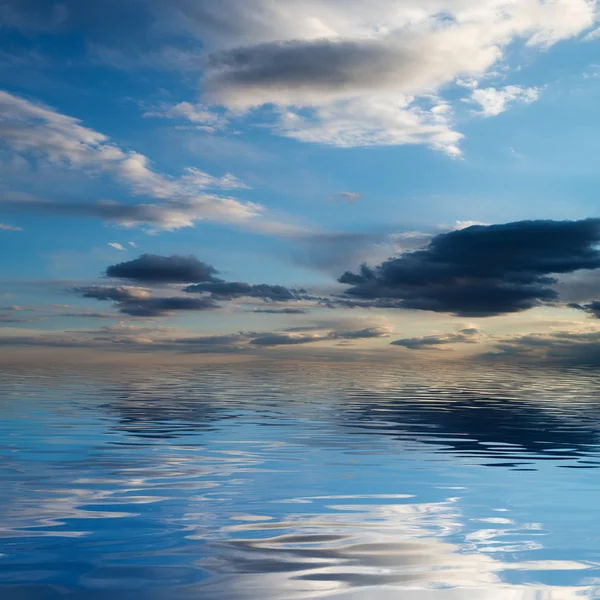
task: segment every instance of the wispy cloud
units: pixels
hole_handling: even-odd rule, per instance
[[[109,242],[107,245],[119,251],[123,251],[124,252],[128,250],[119,243],[113,242]]]
[[[2,120],[0,139],[15,152],[45,160],[56,166],[86,171],[91,175],[100,172],[108,174],[127,186],[133,194],[146,196],[163,202],[159,204],[124,205],[105,203],[83,205],[60,202],[45,202],[32,199],[22,206],[24,210],[38,208],[47,212],[76,213],[103,216],[126,225],[148,223],[168,229],[187,226],[200,219],[239,223],[257,216],[262,209],[258,205],[206,192],[211,189],[232,190],[248,188],[245,184],[231,174],[215,177],[196,168],[185,168],[181,177],[172,177],[153,170],[147,157],[135,151],[121,149],[106,136],[82,125],[78,119],[60,113],[50,108],[15,95],[0,91],[0,113]],[[14,209],[20,207],[16,199],[7,203]]]
[[[7,231],[11,231],[16,232],[23,231],[23,228],[17,226],[9,225],[11,224],[0,223],[0,230]]]

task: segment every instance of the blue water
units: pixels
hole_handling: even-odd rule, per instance
[[[354,363],[285,365],[262,363],[222,366],[53,369],[16,369],[0,374],[0,596],[1,600],[290,599],[327,598],[361,600],[551,599],[600,598],[600,374],[593,370],[442,366],[411,367]]]

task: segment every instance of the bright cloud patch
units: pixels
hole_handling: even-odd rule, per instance
[[[204,42],[209,50],[203,83],[205,101],[240,111],[262,106],[275,106],[275,132],[303,141],[340,146],[426,144],[457,157],[461,135],[454,130],[450,108],[431,99],[450,84],[474,81],[486,76],[504,59],[508,46],[517,40],[542,50],[591,28],[595,21],[595,3],[590,0],[516,0],[439,0],[425,3],[420,0],[365,2],[354,0],[342,4],[334,0],[291,0],[284,5],[263,0],[251,3],[235,0],[220,2],[179,0],[173,6],[190,31]],[[473,98],[488,116],[501,113],[513,102],[534,102],[539,90],[508,86],[502,89],[488,88],[474,91]]]
[[[504,112],[509,108],[511,104],[531,104],[539,99],[540,91],[538,88],[525,88],[518,86],[508,86],[499,89],[493,88],[475,89],[472,93],[471,100],[480,106],[480,114],[487,117],[496,116]]]

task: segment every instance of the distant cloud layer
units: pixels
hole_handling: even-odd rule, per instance
[[[374,269],[364,265],[358,273],[345,272],[339,281],[351,286],[344,294],[351,304],[354,299],[357,306],[393,307],[451,313],[460,316],[489,316],[522,311],[546,303],[556,302],[560,299],[554,287],[557,282],[553,275],[600,267],[600,219],[588,219],[579,221],[524,221],[499,225],[484,226],[478,225],[438,235],[423,249],[393,257]]]
[[[481,333],[479,329],[475,327],[468,327],[460,330],[454,333],[435,335],[420,337],[399,339],[391,342],[391,345],[404,347],[413,350],[434,349],[443,346],[454,344],[475,344],[479,342]]]

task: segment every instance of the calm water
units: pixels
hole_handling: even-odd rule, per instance
[[[89,599],[94,600],[196,599],[225,600],[336,598],[359,600],[551,599],[600,598],[600,372],[589,370],[528,370],[493,368],[376,366],[355,364],[285,366],[249,365],[120,370],[18,370],[0,375],[0,595],[1,600]]]

